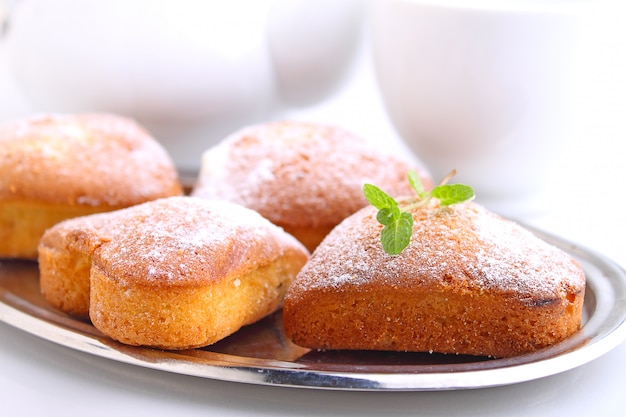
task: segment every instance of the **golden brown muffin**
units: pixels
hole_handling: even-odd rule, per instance
[[[182,191],[174,165],[162,146],[133,121],[118,116],[102,114],[81,114],[77,115],[40,115],[0,124],[0,257],[36,259],[38,241],[46,229],[64,219],[122,208],[163,197],[180,195]]]
[[[393,195],[406,195],[411,191],[406,180],[407,171],[412,168],[418,172],[427,188],[431,185],[431,178],[423,169],[411,166],[406,161],[370,146],[365,140],[350,132],[336,126],[295,121],[284,121],[257,125],[245,128],[231,135],[222,142],[204,153],[200,175],[192,193],[195,196],[228,200],[255,210],[296,237],[312,251],[334,226],[346,217],[368,204],[362,193],[363,184],[367,182],[375,183]]]
[[[169,349],[183,349],[209,345],[279,309],[287,288],[308,258],[308,251],[294,238],[252,210],[224,201],[215,201],[189,197],[172,197],[146,203],[122,210],[67,220],[46,231],[39,247],[42,294],[56,307],[74,314],[86,307],[92,322],[101,332],[123,343]]]
[[[289,289],[284,302],[284,323],[287,335],[298,345],[319,349],[380,350],[450,353],[500,357],[517,355],[543,348],[563,340],[579,329],[585,289],[585,274],[577,262],[567,254],[539,239],[517,224],[502,218],[471,202],[440,208],[436,202],[413,210],[414,230],[410,244],[400,255],[390,256],[383,251],[380,241],[381,226],[376,220],[376,209],[368,206],[342,222],[319,246]]]

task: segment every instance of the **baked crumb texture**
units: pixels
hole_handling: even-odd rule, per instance
[[[383,252],[379,239],[381,227],[375,219],[376,211],[373,207],[364,208],[340,224],[319,246],[287,292],[284,307],[284,322],[287,335],[298,345],[316,349],[340,349],[433,352],[500,357],[508,357],[534,351],[562,341],[580,328],[585,288],[585,275],[579,264],[566,253],[542,241],[518,225],[491,213],[473,202],[443,208],[433,205],[414,210],[414,235],[408,248],[398,256],[390,256]]]
[[[169,197],[116,211],[67,220],[46,231],[39,246],[40,282],[43,295],[54,306],[70,314],[87,316],[101,332],[123,343],[169,349],[184,349],[209,345],[277,310],[281,305],[287,288],[308,258],[308,252],[296,239],[251,210],[223,201],[214,201],[189,197]]]
[[[363,195],[362,188],[365,183],[374,183],[393,196],[403,196],[413,194],[406,177],[409,169],[417,170],[427,188],[431,187],[431,178],[423,168],[413,166],[408,162],[372,146],[359,136],[337,126],[299,121],[282,121],[251,126],[234,133],[219,144],[204,153],[201,171],[192,194],[200,197],[222,199],[249,207],[283,228],[302,242],[311,252],[341,220],[369,204]]]
[[[114,210],[164,197],[182,195],[182,189],[173,163],[163,147],[142,128],[133,121],[122,117],[105,114],[81,114],[75,115],[43,114],[0,124],[0,257],[37,259],[37,243],[46,229],[67,218]]]

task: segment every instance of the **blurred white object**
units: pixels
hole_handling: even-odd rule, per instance
[[[371,28],[373,55],[382,96],[392,122],[403,139],[429,167],[435,177],[442,177],[454,167],[459,171],[455,181],[470,183],[483,200],[512,199],[525,197],[540,188],[560,147],[567,142],[576,51],[580,44],[582,22],[595,2],[583,0],[484,0],[480,1],[428,0],[384,0],[374,2],[371,15]]]
[[[227,134],[244,125],[277,117],[286,109],[314,104],[331,95],[342,80],[356,47],[359,34],[361,3],[357,0],[258,0],[211,1],[119,0],[97,1],[65,0],[23,0],[18,3],[11,14],[7,32],[0,46],[6,68],[0,69],[17,87],[30,112],[48,111],[59,112],[108,111],[136,118],[163,143],[183,170],[195,170],[200,164],[200,153]]]

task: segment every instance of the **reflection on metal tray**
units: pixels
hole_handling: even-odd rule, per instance
[[[445,390],[488,387],[523,382],[559,373],[577,367],[606,353],[626,338],[626,274],[618,265],[598,254],[537,230],[533,230],[538,236],[571,254],[581,263],[587,275],[587,289],[584,304],[583,326],[580,332],[564,342],[534,353],[506,359],[492,359],[467,356],[418,353],[345,351],[314,352],[295,345],[284,336],[280,311],[209,347],[175,352],[123,345],[103,335],[89,323],[64,314],[49,306],[39,291],[37,263],[28,261],[0,260],[0,320],[44,339],[91,354],[130,364],[171,372],[213,379],[256,384],[341,390],[404,391]]]

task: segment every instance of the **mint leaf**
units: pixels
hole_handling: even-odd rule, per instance
[[[402,212],[399,218],[386,225],[381,232],[381,241],[384,251],[391,255],[396,255],[400,253],[409,245],[413,229],[413,218],[411,214],[406,212]]]
[[[430,191],[425,191],[423,184],[418,174],[414,171],[408,171],[408,181],[418,197],[400,207],[398,202],[379,188],[371,184],[364,184],[363,189],[364,195],[370,203],[379,210],[376,217],[378,222],[384,226],[381,232],[381,241],[383,249],[390,255],[398,255],[409,245],[413,230],[413,218],[411,212],[415,208],[426,205],[433,198],[439,199],[439,206],[444,207],[472,199],[474,195],[474,191],[471,187],[461,184],[447,185],[447,181],[455,175],[456,171],[454,170],[443,179],[441,183]]]
[[[399,205],[393,198],[376,186],[369,184],[364,184],[363,189],[364,195],[371,205],[380,210],[387,208],[396,207]]]
[[[411,170],[408,173],[408,180],[411,187],[415,190],[419,197],[423,199],[426,195],[424,187],[422,182],[419,176],[415,171]]]
[[[396,206],[391,208],[386,208],[380,209],[377,215],[377,219],[380,224],[384,225],[388,225],[398,220],[401,215],[401,210]]]
[[[463,184],[451,184],[453,185],[444,184],[436,187],[431,190],[431,195],[439,200],[441,206],[447,206],[463,202],[471,199],[475,196],[474,191],[471,187]]]

